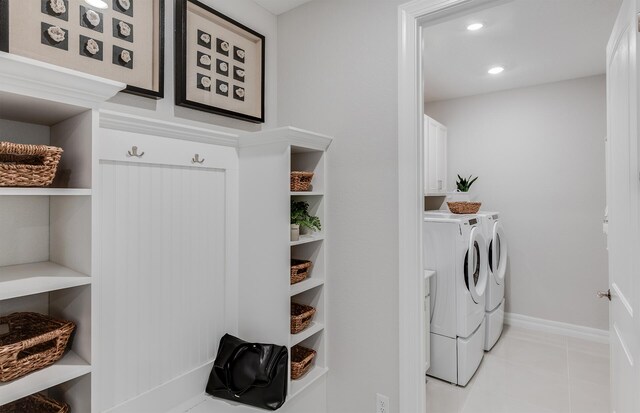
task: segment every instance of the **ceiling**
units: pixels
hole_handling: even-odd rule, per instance
[[[443,100],[601,74],[605,72],[605,49],[613,23],[622,0],[512,0],[494,7],[473,11],[462,17],[455,17],[424,28],[425,43],[424,64],[425,86],[425,102]],[[505,70],[501,75],[488,75],[488,69],[496,65],[504,66]],[[465,28],[473,22],[482,22],[485,28],[474,32],[469,31]]]
[[[254,2],[258,4],[275,15],[279,15],[299,6],[312,0],[254,0]]]

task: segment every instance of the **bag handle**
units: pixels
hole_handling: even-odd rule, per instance
[[[236,348],[231,355],[227,360],[223,367],[224,375],[223,374],[225,388],[226,387],[235,397],[239,398],[241,396],[252,387],[254,386],[255,380],[256,378],[254,374],[253,381],[246,388],[242,389],[234,389],[232,385],[232,381],[230,376],[232,369],[232,363],[243,353],[249,351],[255,352],[259,354],[259,352],[256,345],[249,343],[244,343]]]

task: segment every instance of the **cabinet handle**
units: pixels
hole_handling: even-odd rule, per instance
[[[192,158],[192,164],[198,163],[199,164],[203,164],[205,160],[203,157],[203,159],[199,159],[199,154],[195,154],[194,158]]]
[[[145,153],[144,152],[138,153],[138,148],[137,146],[133,146],[131,150],[127,152],[128,157],[136,157],[141,158],[143,157]]]

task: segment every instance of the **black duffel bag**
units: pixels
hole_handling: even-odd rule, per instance
[[[249,343],[227,334],[221,339],[216,359],[208,381],[206,389],[207,393],[213,396],[269,410],[277,410],[285,403],[287,392],[288,353],[286,347],[268,344]]]

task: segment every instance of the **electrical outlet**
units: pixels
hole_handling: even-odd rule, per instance
[[[380,394],[376,394],[376,413],[390,413],[389,406],[389,398],[386,396]]]

